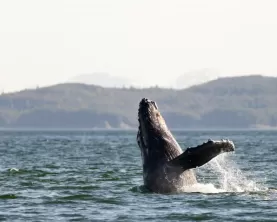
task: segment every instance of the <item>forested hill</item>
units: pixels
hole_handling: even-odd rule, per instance
[[[170,128],[199,128],[203,127],[207,128],[242,128],[262,126],[271,127],[277,127],[277,78],[258,76],[246,76],[242,77],[222,78],[207,83],[195,86],[182,90],[155,88],[136,89],[134,88],[105,88],[93,85],[75,84],[61,84],[33,90],[26,90],[15,93],[0,95],[0,127],[70,128],[128,128],[137,126],[137,111],[139,102],[142,97],[146,97],[156,101]]]

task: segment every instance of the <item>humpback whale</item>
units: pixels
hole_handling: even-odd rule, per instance
[[[184,186],[189,186],[197,183],[196,177],[193,168],[202,166],[221,153],[234,151],[235,147],[233,142],[228,140],[221,140],[217,141],[209,140],[201,145],[194,147],[188,147],[183,153],[183,151],[168,128],[165,121],[160,112],[156,103],[144,97],[139,103],[138,116],[139,125],[137,135],[137,143],[140,149],[141,153],[143,169],[143,177],[144,185],[149,191],[157,193],[173,193],[180,192]]]

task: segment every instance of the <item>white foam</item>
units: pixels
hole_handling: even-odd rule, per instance
[[[11,172],[18,172],[20,170],[16,168],[12,168],[8,170]]]
[[[187,192],[191,193],[195,192],[200,193],[218,193],[225,192],[224,190],[216,188],[213,184],[210,183],[206,184],[198,183],[190,186],[186,186],[182,187],[181,192]]]

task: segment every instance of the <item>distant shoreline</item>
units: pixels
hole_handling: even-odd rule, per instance
[[[98,86],[82,84],[60,84],[33,90],[27,90],[16,93],[0,95],[0,127],[4,130],[35,130],[39,129],[70,130],[115,130],[134,130],[138,126],[137,115],[139,101],[144,97],[156,101],[168,127],[175,130],[204,130],[208,131],[215,130],[277,130],[277,110],[276,106],[277,78],[265,77],[254,75],[234,78],[222,78],[182,90],[164,89],[157,87],[141,89],[131,88],[106,88]]]
[[[127,128],[129,129],[121,128],[47,128],[27,127],[22,128],[24,127],[3,128],[4,127],[0,128],[0,131],[50,131],[50,132],[65,131],[71,132],[78,131],[89,131],[93,132],[94,131],[98,132],[105,131],[111,131],[109,132],[116,131],[123,131],[128,132],[137,131],[137,128]],[[210,132],[217,131],[276,131],[277,127],[273,127],[263,128],[255,127],[257,128],[251,127],[253,128],[170,128],[171,131],[176,131],[174,132],[183,131],[189,131],[193,132],[202,131],[206,131]]]

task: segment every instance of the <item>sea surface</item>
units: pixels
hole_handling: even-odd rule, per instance
[[[277,131],[236,130],[232,131],[196,131],[180,130],[172,132],[183,149],[201,144],[209,139],[230,139],[235,143],[236,149],[234,153],[220,155],[207,164],[195,170],[199,184],[185,189],[183,193],[165,195],[161,194],[149,193],[143,186],[141,156],[136,143],[136,131],[93,131],[85,130],[73,131],[49,130],[17,131],[13,130],[5,131],[1,130],[0,138],[0,221],[277,221]]]

